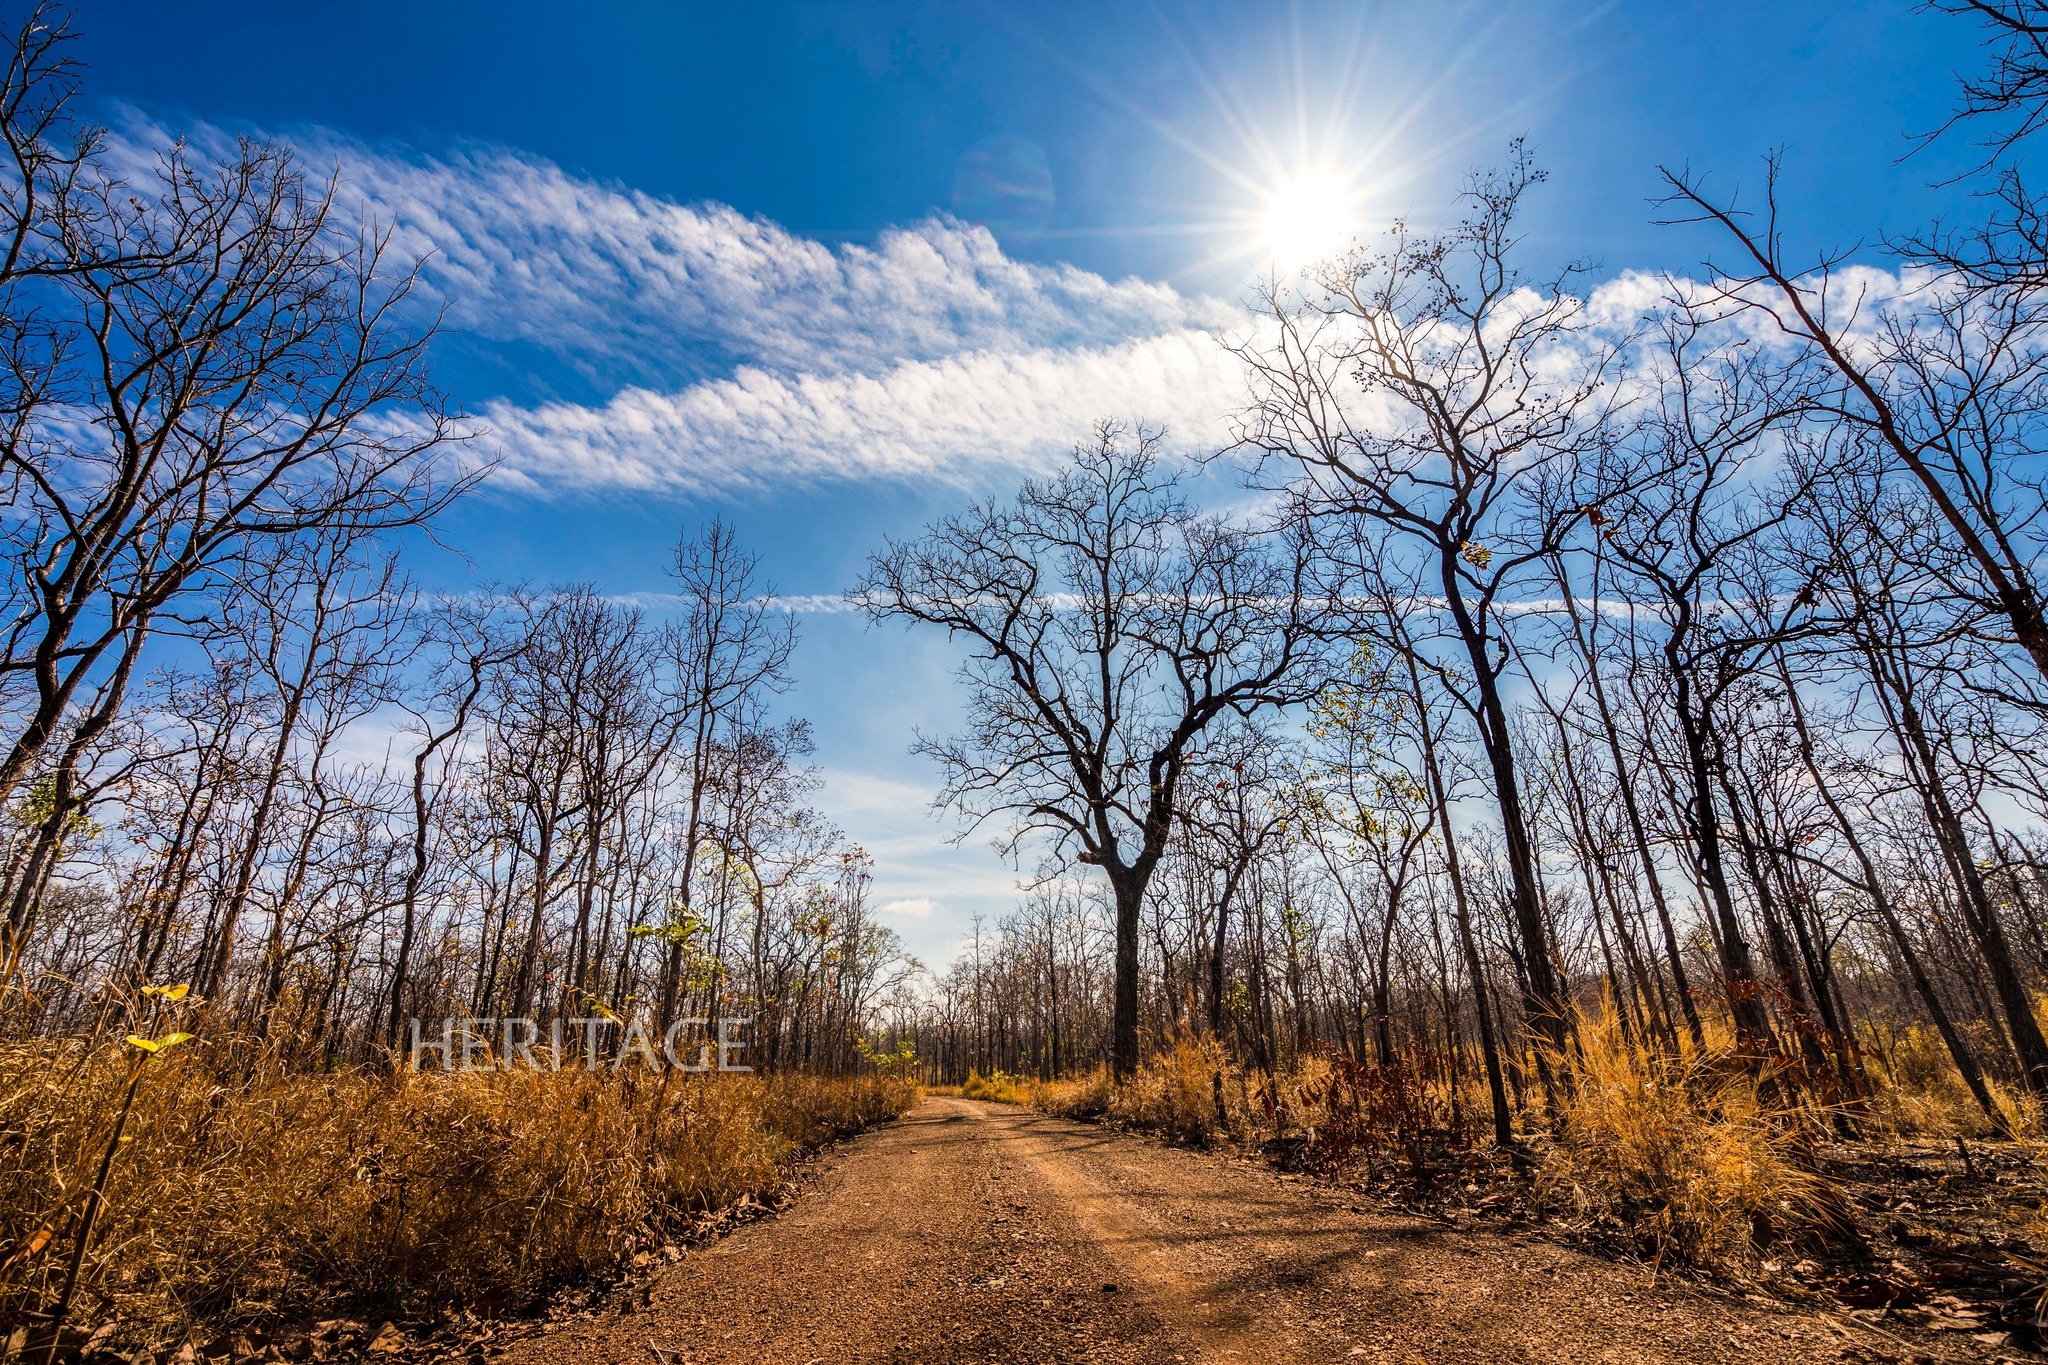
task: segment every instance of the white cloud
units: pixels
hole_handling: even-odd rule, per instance
[[[888,919],[910,919],[921,920],[928,919],[937,913],[940,908],[937,902],[927,897],[891,900],[881,907],[881,914]]]
[[[722,368],[745,363],[783,370],[872,373],[901,362],[978,352],[1107,345],[1184,329],[1231,325],[1239,312],[1220,300],[1189,297],[1164,284],[1133,278],[1116,281],[1063,264],[1035,264],[1009,258],[986,228],[939,216],[881,232],[873,243],[826,244],[719,203],[686,204],[574,175],[550,161],[501,146],[465,143],[433,154],[397,144],[369,145],[329,129],[311,127],[288,134],[312,174],[335,173],[345,199],[391,227],[398,257],[423,261],[419,293],[445,312],[448,326],[488,338],[525,341],[606,365],[656,371],[683,363],[685,352],[712,352]],[[132,174],[177,134],[210,156],[230,149],[234,130],[208,125],[174,127],[132,110],[123,113],[116,156]]]
[[[844,479],[927,480],[973,486],[995,473],[1036,466],[1085,435],[1093,420],[1114,415],[1167,422],[1177,444],[1211,449],[1228,439],[1226,416],[1244,388],[1237,362],[1207,333],[1183,331],[1100,349],[995,351],[900,363],[876,375],[771,372],[754,366],[671,393],[631,387],[602,404],[492,402],[478,412],[486,431],[467,453],[497,463],[502,482],[527,491],[609,488],[725,497]]]
[[[967,486],[1059,454],[1103,416],[1163,420],[1186,444],[1214,446],[1226,438],[1222,418],[1243,392],[1238,370],[1212,336],[1245,325],[1240,307],[1136,278],[1113,280],[1069,266],[1013,260],[986,229],[939,217],[883,232],[871,243],[826,244],[721,204],[685,204],[576,176],[549,161],[499,146],[465,145],[430,153],[395,145],[372,146],[317,127],[291,134],[312,171],[333,169],[346,197],[392,228],[395,256],[422,261],[416,296],[452,330],[491,343],[529,345],[602,396],[592,401],[544,401],[545,383],[470,404],[486,431],[462,456],[497,464],[503,491],[630,490],[682,496],[727,497],[833,479],[938,479]],[[133,167],[173,131],[132,111],[121,119],[121,152]],[[205,152],[225,151],[231,131],[205,125],[181,132]]]
[[[1082,270],[1013,261],[985,229],[939,218],[884,232],[873,245],[826,245],[721,204],[687,205],[574,177],[551,163],[500,148],[473,148],[426,159],[330,139],[311,148],[314,157],[329,160],[397,227],[400,250],[427,258],[425,287],[448,307],[449,324],[487,336],[515,338],[618,362],[705,348],[735,362],[806,371],[870,373],[898,360],[926,360],[978,351],[1109,343],[1227,321],[1230,311],[1213,301],[1188,299],[1167,286],[1133,279],[1114,282]]]
[[[1013,260],[985,229],[940,217],[883,232],[870,244],[821,242],[720,204],[686,204],[577,176],[546,160],[499,146],[464,145],[429,153],[310,129],[293,135],[312,169],[333,168],[346,192],[393,229],[397,255],[421,258],[420,295],[455,330],[500,348],[531,346],[544,360],[525,367],[512,349],[507,374],[555,365],[582,375],[589,402],[552,398],[544,381],[523,377],[521,391],[470,402],[484,430],[456,458],[492,463],[500,491],[540,495],[628,491],[662,496],[732,498],[840,481],[928,481],[982,488],[1021,469],[1043,467],[1105,416],[1163,421],[1182,449],[1216,449],[1230,440],[1229,415],[1245,398],[1243,370],[1215,335],[1241,333],[1252,321],[1241,307],[1134,278],[1114,281],[1070,266]],[[1595,334],[1620,332],[1695,283],[1628,271],[1590,290],[1585,315]],[[1894,301],[1908,282],[1880,270],[1840,269],[1828,281],[1827,302],[1838,317]],[[132,162],[169,132],[133,113],[123,118],[120,154]],[[228,131],[202,125],[187,137],[209,151],[226,146]],[[1768,334],[1769,317],[1754,313],[1740,325]]]

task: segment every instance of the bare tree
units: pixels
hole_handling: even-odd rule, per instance
[[[1812,372],[1815,407],[1848,430],[1839,444],[1845,453],[1875,446],[1885,465],[1913,483],[1946,525],[1959,560],[1950,588],[1981,605],[2030,663],[2036,688],[2048,675],[2048,621],[2035,564],[2042,545],[2043,485],[2034,470],[2048,441],[2039,416],[2048,406],[2048,300],[2023,287],[1973,289],[1950,277],[1886,301],[1836,279],[1840,259],[1826,257],[1808,268],[1790,265],[1778,224],[1778,164],[1767,167],[1762,215],[1753,219],[1731,202],[1710,196],[1699,176],[1666,171],[1673,206],[1688,220],[1716,226],[1733,246],[1740,264],[1728,272],[1712,266],[1714,295],[1733,312],[1757,315],[1794,348],[1797,362]]]
[[[13,154],[0,168],[11,243],[0,265],[0,463],[7,496],[0,534],[8,569],[0,601],[0,677],[10,730],[0,738],[0,797],[11,795],[81,697],[91,696],[85,726],[117,711],[143,644],[164,611],[185,595],[220,584],[252,545],[327,526],[366,531],[415,524],[443,506],[466,482],[439,476],[425,456],[456,432],[425,375],[425,334],[400,321],[412,274],[386,260],[386,239],[373,227],[342,223],[331,188],[309,184],[287,149],[246,140],[216,164],[178,143],[161,151],[149,172],[129,180],[114,167],[96,130],[76,128],[68,113],[74,77],[62,54],[62,32],[40,13],[19,36],[0,95],[0,135]]]
[[[1636,427],[1636,436],[1588,476],[1586,498],[1599,517],[1595,549],[1624,571],[1656,638],[1659,687],[1668,695],[1682,748],[1683,804],[1714,921],[1725,989],[1744,1045],[1760,1059],[1771,1047],[1771,1032],[1731,887],[1719,787],[1725,764],[1717,744],[1723,702],[1789,632],[1788,613],[1776,609],[1759,545],[1802,512],[1804,491],[1790,476],[1768,481],[1758,468],[1775,455],[1807,400],[1795,375],[1746,347],[1713,345],[1710,320],[1689,314],[1666,320],[1657,404]],[[1787,594],[1796,617],[1811,598]]]
[[[440,787],[429,781],[438,754],[460,742],[493,671],[507,663],[527,646],[524,639],[508,638],[490,610],[459,601],[444,608],[428,626],[429,646],[442,652],[429,683],[431,701],[443,711],[438,723],[425,707],[411,711],[421,739],[412,757],[410,790],[413,821],[410,842],[410,860],[403,885],[399,939],[389,971],[386,1035],[394,1050],[403,1042],[407,980],[419,926],[419,903],[430,869],[430,847]],[[442,762],[443,785],[452,763]]]
[[[698,856],[723,744],[732,742],[758,721],[764,702],[788,687],[788,663],[796,641],[794,617],[776,608],[756,557],[741,547],[731,526],[714,520],[695,537],[679,540],[672,563],[684,610],[664,636],[672,677],[669,703],[688,766],[676,907],[659,933],[668,943],[657,1014],[664,1024],[672,1018],[684,983],[684,966],[693,927]]]
[[[947,778],[942,800],[958,807],[973,827],[1005,820],[1011,847],[1030,833],[1048,834],[1056,850],[1104,871],[1113,892],[1116,936],[1112,1063],[1119,1077],[1134,1074],[1139,1048],[1139,926],[1143,897],[1181,814],[1197,738],[1217,719],[1306,701],[1320,683],[1319,604],[1309,599],[1299,528],[1266,539],[1195,512],[1182,499],[1154,429],[1105,423],[1054,477],[1030,480],[1011,503],[986,502],[936,524],[917,540],[893,544],[870,563],[858,596],[872,618],[936,625],[971,648],[960,676],[968,698],[968,728],[954,738],[921,737],[917,749],[940,762]]]

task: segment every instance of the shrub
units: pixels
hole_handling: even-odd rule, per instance
[[[194,1325],[263,1325],[351,1313],[523,1308],[556,1285],[611,1269],[638,1249],[665,1240],[689,1214],[721,1207],[779,1182],[793,1153],[901,1112],[917,1098],[910,1082],[873,1074],[841,1079],[806,1076],[528,1070],[307,1076],[193,1045],[155,1064],[135,1103],[84,1282],[90,1294],[71,1321],[119,1321],[124,1339],[165,1338]],[[50,1308],[78,1201],[118,1102],[125,1070],[115,1050],[68,1042],[0,1047],[0,1260],[0,1313],[13,1321]]]
[[[1065,1117],[1089,1121],[1100,1119],[1109,1114],[1116,1090],[1110,1071],[1106,1066],[1101,1066],[1079,1078],[1035,1082],[1031,1087],[1030,1101],[1034,1106]]]
[[[1375,1179],[1383,1166],[1397,1163],[1408,1180],[1419,1185],[1431,1182],[1459,1154],[1471,1149],[1473,1134],[1448,1084],[1415,1064],[1372,1065],[1339,1056],[1315,1067],[1296,1087],[1295,1108],[1306,1129],[1300,1161],[1312,1170],[1329,1171],[1363,1163],[1367,1180]]]
[[[1216,1095],[1219,1082],[1229,1065],[1220,1043],[1207,1034],[1184,1030],[1174,1033],[1166,1050],[1146,1060],[1130,1085],[1112,1093],[1110,1116],[1139,1127],[1158,1132],[1175,1141],[1204,1146],[1221,1132]]]

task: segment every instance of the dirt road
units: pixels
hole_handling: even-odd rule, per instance
[[[689,1254],[651,1286],[645,1307],[562,1325],[491,1357],[511,1365],[728,1365],[733,1362],[1170,1362],[1911,1360],[1925,1354],[1831,1318],[1718,1299],[1540,1241],[1460,1231],[1349,1206],[1341,1192],[1282,1177],[1258,1166],[991,1104],[933,1097],[901,1122],[854,1140],[791,1209]]]

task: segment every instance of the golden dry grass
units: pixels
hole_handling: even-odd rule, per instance
[[[348,1312],[429,1312],[440,1307],[521,1308],[553,1286],[609,1269],[641,1247],[666,1239],[690,1213],[717,1208],[777,1183],[796,1151],[902,1112],[917,1098],[914,1084],[873,1074],[855,1078],[533,1070],[301,1076],[197,1046],[150,1061],[114,1169],[71,1322],[119,1321],[127,1339],[172,1336],[189,1325],[291,1321]],[[11,1318],[51,1308],[94,1165],[106,1146],[128,1063],[116,1048],[57,1043],[0,1049],[0,1312]]]
[[[1281,1076],[1240,1069],[1211,1038],[1178,1034],[1144,1063],[1130,1085],[1115,1086],[1107,1070],[1029,1086],[1029,1102],[1052,1112],[1150,1130],[1179,1141],[1267,1146],[1316,1167],[1374,1170],[1422,1184],[1480,1169],[1522,1185],[1519,1197],[1595,1237],[1624,1243],[1646,1256],[1741,1278],[1778,1244],[1843,1235],[1850,1222],[1841,1194],[1815,1169],[1811,1148],[1827,1115],[1778,1099],[1776,1088],[1741,1064],[1725,1034],[1711,1035],[1707,1049],[1666,1057],[1633,1047],[1610,1010],[1576,1019],[1574,1048],[1548,1061],[1558,1084],[1557,1110],[1526,1116],[1546,1128],[1526,1133],[1525,1179],[1484,1156],[1486,1098],[1478,1077],[1413,1066],[1382,1068],[1312,1057]],[[1929,1081],[1875,1100],[1866,1128],[1880,1128],[1888,1115],[1913,1107],[1925,1123],[1961,1123],[1969,1097],[1932,1068]]]
[[[1933,1026],[1916,1022],[1900,1030],[1886,1031],[1866,1052],[1879,1083],[1870,1100],[1871,1117],[1881,1131],[1899,1137],[1928,1137],[1941,1139],[2014,1137],[2030,1142],[2038,1139],[2042,1128],[2036,1107],[2025,1102],[2013,1088],[1989,1076],[1985,1082],[2002,1120],[1995,1124],[1976,1103]],[[1980,1039],[1979,1056],[1995,1052],[2000,1045],[1994,1041],[1987,1050]]]
[[[971,1070],[957,1092],[964,1098],[1015,1105],[1028,1104],[1031,1097],[1030,1082],[998,1070],[985,1077],[975,1070]]]
[[[1172,1034],[1164,1051],[1147,1058],[1129,1085],[1117,1086],[1105,1066],[1077,1078],[1035,1082],[1028,1087],[1026,1101],[1055,1114],[1088,1120],[1103,1119],[1163,1135],[1177,1141],[1203,1146],[1221,1135],[1214,1095],[1218,1075],[1235,1077],[1238,1073],[1214,1038],[1188,1030]]]
[[[1589,1229],[1616,1234],[1659,1262],[1671,1259],[1737,1276],[1753,1266],[1765,1248],[1782,1239],[1821,1236],[1840,1230],[1845,1213],[1836,1190],[1810,1166],[1808,1115],[1773,1098],[1773,1088],[1720,1045],[1671,1057],[1642,1052],[1626,1039],[1614,1012],[1577,1020],[1577,1047],[1551,1060],[1562,1090],[1555,1134],[1541,1148],[1535,1183],[1539,1199]]]

